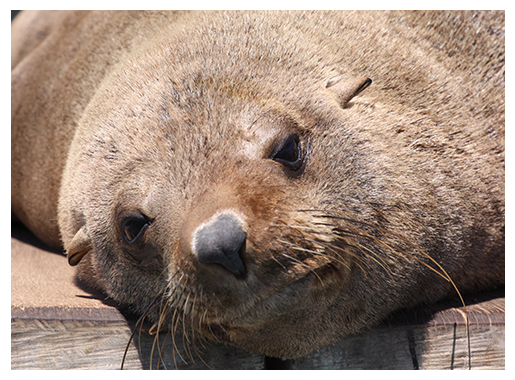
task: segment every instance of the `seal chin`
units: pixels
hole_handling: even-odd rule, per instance
[[[342,273],[332,264],[327,264],[308,272],[304,276],[263,298],[247,304],[249,306],[240,305],[239,312],[231,309],[224,314],[231,317],[208,321],[199,326],[199,331],[209,338],[224,343],[233,343],[240,340],[245,340],[247,335],[252,335],[268,326],[276,326],[271,329],[277,328],[277,320],[291,320],[290,328],[295,324],[296,316],[303,313],[311,307],[316,299],[322,296],[327,300],[333,299],[336,289],[334,285],[341,284]]]
[[[336,303],[335,295],[339,294],[332,285],[341,275],[333,265],[329,264],[308,273],[303,277],[271,295],[258,301],[237,317],[214,323],[207,323],[199,326],[199,331],[207,338],[221,343],[234,345],[239,347],[266,355],[286,359],[302,356],[310,351],[312,347],[318,346],[317,339],[321,342],[329,340],[334,333],[328,328],[314,332],[309,326],[324,325],[325,321],[324,317],[330,309],[334,307]]]

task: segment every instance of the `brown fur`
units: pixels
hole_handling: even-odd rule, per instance
[[[142,314],[161,290],[161,305],[147,317],[166,325],[180,321],[187,333],[204,335],[272,356],[291,359],[372,325],[396,309],[455,295],[449,276],[463,293],[504,284],[504,12],[197,12],[68,12],[53,14],[22,14],[12,27],[12,212],[46,243],[67,249],[71,264],[78,264],[80,277],[119,302]],[[191,242],[197,231],[220,213],[231,214],[247,235],[240,255],[247,274],[239,278],[222,265],[200,262]],[[304,164],[296,171],[271,158],[289,132],[299,135]],[[121,223],[132,214],[143,214],[152,222],[137,245],[125,242]],[[374,84],[357,96],[367,76]]]

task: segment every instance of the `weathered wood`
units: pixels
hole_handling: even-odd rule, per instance
[[[463,369],[469,369],[467,334],[466,325],[456,323],[452,324],[439,324],[430,323],[420,325],[380,326],[359,335],[347,338],[330,347],[325,348],[305,358],[297,359],[291,367],[299,369]],[[483,324],[478,324],[471,322],[470,327],[471,369],[505,369],[505,351],[504,347],[505,331],[503,323]]]
[[[35,240],[27,231],[14,226],[11,241],[11,369],[119,369],[136,321],[126,318],[109,302],[87,292],[74,284],[74,269],[68,266],[62,254],[49,252]],[[158,344],[154,337],[146,333],[136,334],[130,345],[124,365],[125,369],[165,368],[170,369],[254,369],[277,368],[308,369],[465,369],[469,367],[468,344],[465,314],[458,303],[440,303],[442,304],[401,311],[380,325],[359,335],[349,337],[332,346],[324,348],[303,358],[290,361],[267,360],[261,355],[209,342],[188,343],[179,335],[174,340],[161,332]],[[467,300],[470,325],[471,369],[505,369],[505,312],[504,291],[498,291]],[[158,353],[163,346],[161,358]]]
[[[121,369],[124,352],[132,331],[126,322],[22,319],[13,319],[11,323],[11,369]],[[199,354],[186,351],[181,339],[176,339],[176,349],[169,338],[160,361],[158,347],[153,348],[154,338],[145,333],[131,341],[123,369],[154,369],[158,368],[176,369],[263,369],[263,356],[223,346],[198,346]]]

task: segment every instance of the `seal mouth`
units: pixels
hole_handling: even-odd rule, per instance
[[[272,292],[257,299],[246,307],[240,309],[238,313],[229,318],[225,316],[216,321],[212,320],[207,320],[198,325],[198,330],[207,337],[225,343],[230,343],[235,340],[231,337],[235,334],[240,334],[250,330],[254,330],[259,326],[265,325],[272,320],[291,314],[312,304],[314,297],[323,292],[331,293],[331,288],[330,284],[334,283],[334,276],[340,277],[341,273],[335,265],[331,263],[327,263],[308,272],[303,276],[277,290],[276,289]]]

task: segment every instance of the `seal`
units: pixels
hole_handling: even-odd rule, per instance
[[[12,66],[11,187],[13,215],[49,245],[65,247],[70,265],[77,265],[79,278],[156,324],[155,329],[181,329],[192,337],[202,336],[278,358],[295,358],[375,324],[395,310],[464,293],[504,285],[504,12],[136,12],[23,12],[12,26]]]

